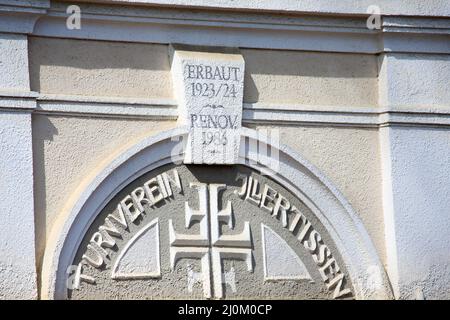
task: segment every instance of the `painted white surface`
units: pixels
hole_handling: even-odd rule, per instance
[[[27,37],[24,35],[10,34],[0,33],[0,91],[14,91],[18,93],[22,91],[29,91],[29,87],[28,62],[28,56]]]
[[[450,105],[450,92],[449,88],[450,80],[450,55],[426,54],[416,54],[386,53],[380,59],[381,68],[380,79],[380,103],[390,110],[395,110],[406,107],[426,107],[435,112],[442,108],[448,108]]]
[[[387,127],[381,129],[384,146],[384,203],[388,260],[388,272],[391,279],[396,296],[403,299],[417,299],[416,291],[423,292],[424,299],[450,299],[450,256],[449,252],[450,222],[450,130],[446,128]]]
[[[50,1],[51,0],[13,0],[15,1],[7,0],[0,0],[0,4],[2,5],[15,6],[18,8],[22,8],[25,10],[24,11],[32,9],[44,9],[49,7]]]
[[[33,163],[31,129],[31,113],[12,113],[0,111],[0,299],[37,299],[37,292],[35,262],[35,255],[33,177]]]
[[[297,12],[330,13],[366,14],[368,6],[375,5],[372,0],[345,1],[341,0],[304,0],[300,1],[296,0],[238,0],[233,1],[225,0],[123,0],[97,0],[97,2],[111,3],[138,4],[149,4],[168,5],[192,7],[213,8],[225,8],[281,11]],[[392,15],[425,15],[450,16],[450,3],[445,0],[429,0],[425,2],[418,0],[403,0],[399,1],[383,0],[378,0],[375,4],[380,7],[382,13]]]
[[[418,127],[421,116],[408,125],[400,126],[401,121],[395,121],[402,114],[398,112],[398,116],[389,116],[388,126],[380,128],[380,147],[382,162],[384,215],[387,263],[387,269],[396,298],[413,299],[422,297],[426,299],[448,299],[450,290],[450,258],[448,245],[450,237],[450,133],[448,125]],[[428,119],[444,114],[450,105],[450,57],[446,55],[415,55],[399,54],[386,54],[380,58],[380,80],[379,84],[380,102],[388,112],[421,109],[430,109]]]
[[[7,34],[0,33],[0,299],[37,299],[37,287],[35,249],[34,200],[33,183],[33,163],[31,117],[31,110],[35,105],[29,86],[27,37],[23,35]],[[17,112],[11,112],[14,108]],[[19,109],[31,109],[27,111]]]
[[[59,13],[54,17],[49,15],[37,22],[33,34],[37,36],[115,41],[123,41],[166,44],[171,43],[178,43],[190,45],[219,46],[276,49],[321,51],[348,52],[377,53],[383,50],[375,33],[362,28],[356,32],[337,32],[329,27],[323,28],[295,26],[280,27],[269,24],[233,22],[225,24],[214,21],[209,21],[199,24],[194,17],[190,24],[184,20],[181,24],[178,18],[174,22],[171,18],[159,19],[145,23],[136,23],[136,17],[130,17],[124,22],[110,21],[110,16],[95,14],[84,14],[83,27],[79,30],[68,30],[65,26],[65,13]],[[310,31],[314,31],[314,38]]]

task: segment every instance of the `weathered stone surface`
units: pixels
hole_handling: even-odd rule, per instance
[[[185,163],[204,164],[235,164],[237,160],[240,143],[240,131],[242,119],[242,108],[244,81],[244,60],[240,54],[201,52],[179,50],[175,48],[173,53],[172,64],[172,71],[174,86],[179,105],[179,125],[185,125],[190,129],[186,147]]]
[[[83,272],[77,274],[75,266],[68,275],[69,283],[78,285],[69,289],[68,294],[71,299],[126,298],[138,298],[143,299],[166,298],[200,299],[207,298],[352,298],[352,287],[337,249],[327,232],[304,203],[292,196],[288,190],[271,180],[245,167],[183,166],[175,167],[171,165],[159,168],[142,176],[123,189],[103,210],[86,234],[73,263]],[[142,258],[160,262],[161,274],[144,274],[139,270],[129,272],[126,278],[118,279],[114,277],[115,267],[128,249],[130,243],[143,249],[132,259],[143,263]],[[149,224],[159,228],[159,236],[152,239],[153,244],[139,245],[139,235],[147,230]],[[277,250],[288,250],[277,254]],[[152,248],[159,247],[159,251]]]

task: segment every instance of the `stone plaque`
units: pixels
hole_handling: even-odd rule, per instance
[[[189,133],[184,160],[185,164],[233,164],[237,162],[240,140],[240,131],[242,119],[243,86],[244,74],[244,61],[242,56],[238,54],[219,53],[173,50],[172,59],[172,74],[175,92],[178,102],[180,124],[189,128]]]
[[[143,175],[127,186],[106,205],[86,233],[67,275],[68,295],[69,299],[220,299],[233,298],[287,299],[332,298],[347,299],[353,297],[353,289],[344,264],[335,245],[326,230],[307,206],[278,183],[244,166],[225,166],[167,165]]]

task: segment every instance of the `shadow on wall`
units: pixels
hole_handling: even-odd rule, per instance
[[[172,87],[167,45],[128,43],[66,39],[58,39],[34,37],[29,37],[30,65],[30,84],[33,91],[45,93],[75,95],[118,96],[128,96],[148,98],[155,97],[172,98]]]
[[[377,71],[375,61],[370,55],[354,54],[316,52],[294,51],[268,50],[240,49],[246,62],[246,68],[250,73],[274,75],[294,75],[306,77],[346,78],[372,78],[377,77]],[[356,64],[360,68],[355,68]]]
[[[376,104],[378,68],[376,55],[372,55],[312,52],[269,50],[240,49],[246,62],[246,82],[244,96],[244,101],[248,103],[255,103],[261,100],[276,103],[288,102],[302,104],[340,104],[344,105],[353,104],[359,105]]]
[[[169,45],[118,42],[30,37],[30,79],[32,91],[54,94],[121,97],[173,99],[173,89],[170,71]],[[245,103],[265,102],[274,103],[291,103],[317,105],[375,105],[377,101],[377,79],[378,73],[377,56],[372,55],[250,49],[240,49],[246,62],[244,98]]]
[[[33,134],[33,157],[34,181],[35,229],[36,259],[36,264],[38,275],[40,275],[42,268],[42,262],[45,249],[46,236],[47,232],[47,222],[46,215],[47,211],[46,202],[46,190],[45,153],[45,145],[52,142],[55,135],[58,135],[58,131],[56,128],[47,117],[39,117],[33,116],[32,126]],[[38,276],[38,291],[40,287],[41,289],[40,276]]]
[[[59,39],[30,37],[30,51],[31,55],[34,59],[31,61],[33,66],[46,65],[65,66],[82,69],[96,69],[115,68],[120,69],[125,68],[138,70],[142,69],[147,70],[169,70],[170,68],[167,53],[167,45],[144,44],[138,43],[126,43],[103,41],[77,40],[71,39]]]

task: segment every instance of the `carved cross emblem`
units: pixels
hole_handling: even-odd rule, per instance
[[[234,289],[234,269],[229,272],[222,272],[222,259],[229,259],[242,260],[246,262],[248,271],[253,272],[251,235],[249,222],[245,222],[243,230],[240,234],[227,235],[221,234],[221,223],[228,224],[229,229],[234,230],[232,206],[229,200],[226,207],[219,211],[219,191],[227,186],[223,184],[190,183],[190,187],[197,189],[199,198],[199,209],[192,209],[185,201],[185,226],[187,230],[195,223],[199,223],[200,234],[180,234],[175,231],[172,220],[169,220],[170,262],[173,271],[178,260],[184,258],[201,259],[201,273],[194,273],[191,267],[188,268],[189,284],[190,289],[195,281],[202,282],[205,298],[223,298],[223,284],[228,283]]]

